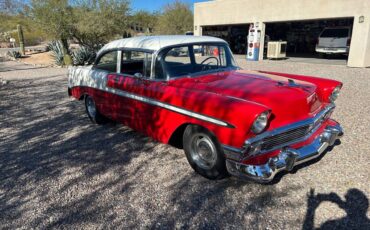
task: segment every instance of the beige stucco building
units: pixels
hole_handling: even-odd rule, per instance
[[[194,8],[194,35],[203,35],[206,27],[229,25],[227,26],[240,25],[246,25],[244,29],[248,30],[247,24],[252,23],[258,23],[262,29],[261,44],[262,47],[264,43],[264,35],[266,26],[270,23],[285,22],[301,22],[300,25],[304,25],[305,21],[309,21],[316,20],[314,22],[321,25],[319,20],[327,20],[346,19],[351,20],[352,33],[352,37],[350,41],[350,50],[348,58],[348,66],[353,67],[370,67],[370,0],[215,0],[206,2],[195,3]],[[260,51],[259,60],[263,59],[263,55]]]

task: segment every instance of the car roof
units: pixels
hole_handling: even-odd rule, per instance
[[[134,48],[145,49],[154,51],[154,52],[166,47],[177,45],[193,43],[217,42],[227,43],[223,39],[207,36],[201,36],[179,35],[163,35],[159,36],[141,36],[122,39],[117,40],[107,43],[98,53],[98,55],[108,50],[122,48]]]

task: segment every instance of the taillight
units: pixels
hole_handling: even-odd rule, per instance
[[[351,40],[349,37],[347,40],[347,46],[350,46]]]

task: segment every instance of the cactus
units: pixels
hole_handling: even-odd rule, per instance
[[[71,55],[67,54],[66,53],[63,57],[63,59],[64,65],[68,66],[73,64],[72,58]]]
[[[64,61],[64,57],[63,46],[61,42],[59,41],[52,41],[47,45],[47,49],[51,51],[56,65],[61,66],[63,66],[65,62]]]
[[[73,63],[75,65],[88,65],[93,63],[94,61],[96,56],[96,52],[93,50],[89,48],[82,46],[77,50],[72,53]]]
[[[23,57],[25,54],[24,39],[24,37],[22,27],[19,23],[17,26],[19,40],[20,48],[20,53]]]

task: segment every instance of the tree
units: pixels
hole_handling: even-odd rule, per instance
[[[68,46],[68,39],[71,38],[71,33],[70,33],[73,28],[73,20],[72,7],[69,5],[68,0],[31,0],[31,14],[36,23],[51,36],[56,39],[61,40],[66,49]]]
[[[129,12],[129,2],[126,0],[75,0],[74,5],[73,16],[75,20],[74,27],[72,31],[72,36],[82,45],[94,49],[100,48],[100,46],[106,43],[110,40],[116,37],[121,37],[128,26],[129,22],[128,16]]]
[[[131,16],[130,25],[133,26],[138,26],[142,28],[145,33],[151,33],[156,25],[158,21],[158,17],[159,17],[158,13],[152,13],[145,11],[141,10],[141,11],[136,12]]]
[[[173,3],[165,6],[163,12],[159,17],[157,25],[154,31],[158,34],[185,34],[185,32],[193,30],[193,14],[190,5],[184,3],[177,0]]]
[[[1,22],[0,25],[0,42],[9,42],[9,38],[15,38],[17,45],[19,42],[17,32],[17,26],[18,24],[22,25],[24,33],[25,43],[27,46],[39,44],[39,43],[47,38],[47,34],[40,29],[36,24],[25,15],[21,13],[12,14],[6,13],[0,13]]]
[[[128,20],[129,4],[128,0],[32,0],[30,10],[31,16],[41,27],[45,31],[55,39],[62,42],[63,50],[66,55],[67,61],[70,62],[70,57],[68,40],[75,39],[81,45],[95,50],[108,41],[116,36],[121,37],[128,24]]]
[[[30,9],[31,15],[36,22],[40,25],[43,30],[56,39],[61,41],[63,46],[64,59],[66,65],[71,64],[71,59],[69,49],[68,41],[71,37],[71,32],[73,29],[73,19],[72,8],[69,4],[68,0],[32,0]]]

